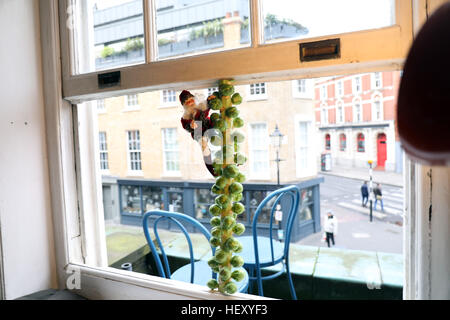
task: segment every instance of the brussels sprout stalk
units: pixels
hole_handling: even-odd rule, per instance
[[[208,97],[208,103],[221,113],[215,117],[214,127],[222,133],[222,152],[217,153],[219,157],[214,160],[214,170],[218,177],[212,191],[218,195],[215,200],[215,204],[210,207],[210,211],[213,216],[211,223],[215,233],[210,242],[212,246],[216,247],[216,253],[209,263],[214,272],[218,272],[218,281],[211,279],[207,284],[212,290],[217,289],[222,293],[231,294],[236,293],[237,287],[234,281],[241,281],[245,275],[241,270],[232,268],[240,268],[244,264],[242,257],[233,254],[242,251],[242,245],[232,236],[242,234],[245,230],[244,224],[236,223],[237,215],[242,213],[245,209],[241,202],[243,189],[241,183],[245,181],[245,176],[239,172],[238,165],[242,165],[247,159],[240,153],[238,153],[238,144],[242,142],[244,136],[240,133],[236,134],[233,128],[242,127],[243,123],[242,118],[237,118],[239,111],[235,105],[241,104],[242,98],[238,93],[234,93],[234,88],[232,80],[220,80],[219,85],[219,91]]]

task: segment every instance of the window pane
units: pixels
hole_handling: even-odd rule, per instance
[[[308,0],[263,0],[264,28],[264,41],[270,42],[315,37],[334,34],[385,27],[393,24],[395,16],[394,11],[395,0],[389,0],[316,0],[312,1]]]
[[[141,212],[141,204],[140,191],[140,187],[136,186],[131,186],[123,185],[125,186],[121,186],[122,202],[122,211],[126,213],[131,213],[140,214]]]
[[[164,200],[162,190],[160,187],[156,187],[144,186],[142,189],[143,207],[144,205],[145,212],[150,210],[159,209],[164,210]]]
[[[76,63],[75,69],[78,74],[142,63],[145,62],[144,33],[143,14],[142,0],[76,0],[73,6],[68,8],[69,18],[67,25],[73,30],[75,41],[76,55],[75,59]],[[77,21],[75,25],[69,24],[73,21]]]
[[[221,50],[231,49],[248,46],[250,45],[249,11],[249,0],[243,0],[230,1],[224,0],[209,1],[199,0],[179,1],[167,0],[160,0],[156,2],[157,12],[156,16],[158,49],[158,55],[159,59],[182,56]]]

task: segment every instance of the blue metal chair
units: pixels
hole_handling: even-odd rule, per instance
[[[258,287],[258,294],[263,297],[263,292],[262,281],[272,279],[281,275],[286,271],[290,287],[292,299],[296,300],[297,298],[289,268],[289,255],[290,239],[293,223],[297,214],[300,200],[300,191],[297,186],[293,185],[281,188],[271,193],[260,203],[255,212],[252,224],[253,235],[238,238],[244,248],[241,254],[244,260],[244,266],[249,272],[251,281],[256,280]],[[286,224],[284,229],[284,244],[273,238],[273,223],[275,210],[280,201],[286,197],[291,198],[291,203]],[[258,236],[257,220],[262,210],[270,201],[273,201],[270,217],[269,230],[269,236]],[[273,266],[282,264],[281,270],[272,275],[262,276],[261,269],[267,267]]]
[[[217,279],[217,274],[213,272],[205,260],[194,261],[194,252],[192,242],[188,232],[185,226],[190,225],[199,230],[205,236],[209,243],[211,236],[208,230],[200,223],[195,219],[190,216],[180,213],[158,210],[153,210],[146,212],[143,218],[143,225],[144,233],[150,248],[160,277],[187,282],[193,283],[206,286],[206,283],[212,278]],[[158,224],[163,220],[168,220],[173,222],[183,233],[188,243],[190,258],[190,263],[183,266],[172,273],[170,269],[169,261],[158,233]],[[153,223],[153,228],[156,241],[161,252],[162,262],[155,245],[150,236],[149,229],[149,218],[153,216],[157,217]],[[247,272],[242,268],[246,275],[242,281],[236,283],[239,292],[246,292],[248,287],[249,278]],[[215,248],[211,247],[212,251],[211,258],[215,252]]]

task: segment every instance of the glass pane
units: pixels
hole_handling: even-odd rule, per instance
[[[164,210],[164,199],[162,190],[160,187],[156,187],[144,186],[142,189],[143,205],[145,209],[145,212],[151,210],[155,209],[159,209]]]
[[[264,28],[264,41],[269,42],[297,39],[344,33],[354,31],[378,28],[389,26],[394,23],[395,15],[394,10],[395,0],[298,0],[294,1],[290,0],[263,0]]]
[[[252,223],[256,210],[260,203],[269,195],[271,191],[250,191],[250,200],[249,204],[250,212],[250,222]],[[270,222],[270,216],[273,204],[276,199],[276,197],[272,199],[263,207],[258,217],[258,223],[269,224]]]
[[[311,220],[313,215],[313,208],[314,204],[313,197],[313,188],[309,188],[301,190],[301,200],[298,214],[300,222],[304,221]]]
[[[195,218],[199,220],[202,219],[210,219],[211,217],[210,213],[209,212],[209,206],[215,203],[215,197],[217,196],[212,193],[211,193],[210,189],[195,189],[194,192],[194,211]]]
[[[143,0],[75,0],[73,5],[67,9],[69,16],[67,26],[74,32],[75,62],[75,69],[78,74],[113,68],[126,66],[145,62],[144,34],[143,11]]]
[[[221,50],[233,49],[250,45],[249,11],[249,0],[237,0],[233,1],[221,0],[210,1],[200,0],[156,0],[157,13],[156,15],[158,50],[158,55],[159,59],[182,56]]]
[[[122,187],[121,185],[122,201],[122,211],[126,213],[130,213],[141,214],[141,204],[140,187],[136,186],[123,185]]]
[[[168,210],[172,212],[178,212],[182,213],[184,212],[183,207],[183,192],[181,191],[177,192],[169,192],[168,195],[169,204],[167,205],[169,206]]]

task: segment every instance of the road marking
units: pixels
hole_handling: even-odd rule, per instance
[[[369,234],[365,233],[352,233],[352,237],[355,238],[370,238],[371,236]]]
[[[369,209],[365,209],[359,206],[356,206],[352,204],[344,202],[341,202],[337,204],[340,206],[345,207],[365,214],[368,215],[370,214]],[[388,215],[375,211],[373,211],[372,214],[373,216],[378,218],[381,219],[385,218]]]
[[[386,204],[385,200],[383,204],[384,210],[385,212],[396,215],[401,215],[402,213],[402,207],[395,209],[390,207],[394,207],[394,206],[390,204]],[[361,201],[355,199],[351,201],[353,202],[351,203],[361,204]],[[381,208],[381,204],[378,204],[377,202],[377,207],[380,208]],[[376,202],[373,202],[373,206],[374,204]],[[369,208],[368,210],[370,210]],[[369,203],[368,204],[369,206]]]

